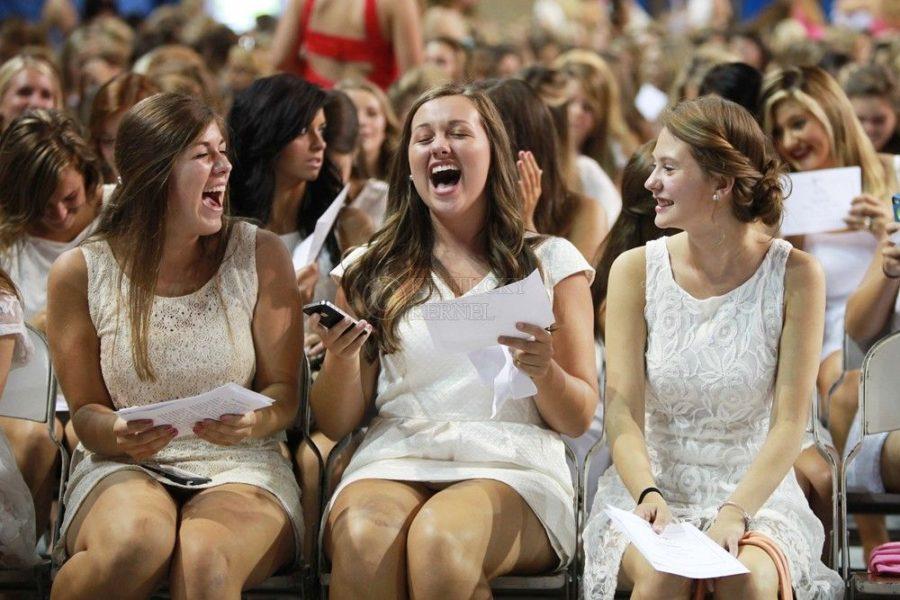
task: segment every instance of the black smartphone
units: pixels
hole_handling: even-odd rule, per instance
[[[320,317],[320,324],[327,328],[330,328],[342,321],[345,318],[352,318],[332,303],[325,300],[304,305],[303,310],[304,313],[311,316],[317,313]],[[352,321],[355,325],[355,320]]]
[[[190,486],[204,485],[211,482],[210,478],[198,475],[170,465],[153,464],[141,464],[140,466],[145,469],[161,475],[171,482],[179,485]]]
[[[895,222],[900,222],[900,193],[895,193],[892,198],[892,206],[894,218]]]

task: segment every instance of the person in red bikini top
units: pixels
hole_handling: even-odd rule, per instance
[[[336,81],[350,76],[365,78],[385,89],[403,72],[422,62],[424,53],[421,32],[421,18],[416,0],[289,0],[277,28],[272,50],[272,63],[276,68],[297,74],[307,80],[324,88],[331,88]]]

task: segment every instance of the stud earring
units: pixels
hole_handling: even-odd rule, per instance
[[[719,201],[719,197],[717,193],[716,192],[713,196],[713,200],[717,202]]]
[[[413,178],[412,174],[409,174],[408,177],[409,181],[412,181],[413,179]]]

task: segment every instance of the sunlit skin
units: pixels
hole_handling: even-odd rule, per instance
[[[5,126],[29,109],[51,109],[57,107],[57,99],[55,93],[55,87],[51,79],[40,71],[34,69],[26,68],[12,77],[6,92],[0,100],[0,115]]]
[[[351,89],[346,92],[356,107],[359,125],[359,138],[366,164],[371,168],[377,160],[386,136],[386,129],[387,123],[386,118],[378,99],[368,91],[361,89]]]
[[[296,138],[286,145],[281,151],[275,163],[276,177],[281,178],[285,181],[297,183],[317,180],[323,164],[326,144],[324,138],[326,123],[323,109],[319,109],[313,119],[309,127],[303,129]]]
[[[179,156],[173,168],[170,182],[169,211],[167,218],[167,228],[172,234],[175,228],[190,237],[211,235],[219,231],[222,226],[224,192],[228,182],[232,166],[226,154],[226,144],[218,125],[215,121],[210,124],[194,143]]]
[[[878,96],[858,96],[850,99],[857,117],[877,151],[881,151],[896,131],[898,122],[898,117],[890,103],[885,98]]]
[[[828,168],[837,166],[832,150],[830,138],[823,124],[799,103],[789,98],[777,104],[773,112],[774,125],[772,135],[777,152],[795,171],[805,171]]]

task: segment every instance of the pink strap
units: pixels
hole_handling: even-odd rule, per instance
[[[784,600],[793,600],[792,580],[790,574],[789,564],[784,554],[775,542],[769,537],[756,531],[746,533],[739,542],[739,546],[752,546],[759,547],[767,553],[774,563],[779,579],[779,599]],[[705,596],[705,580],[697,580],[694,589],[694,600],[702,600]]]

